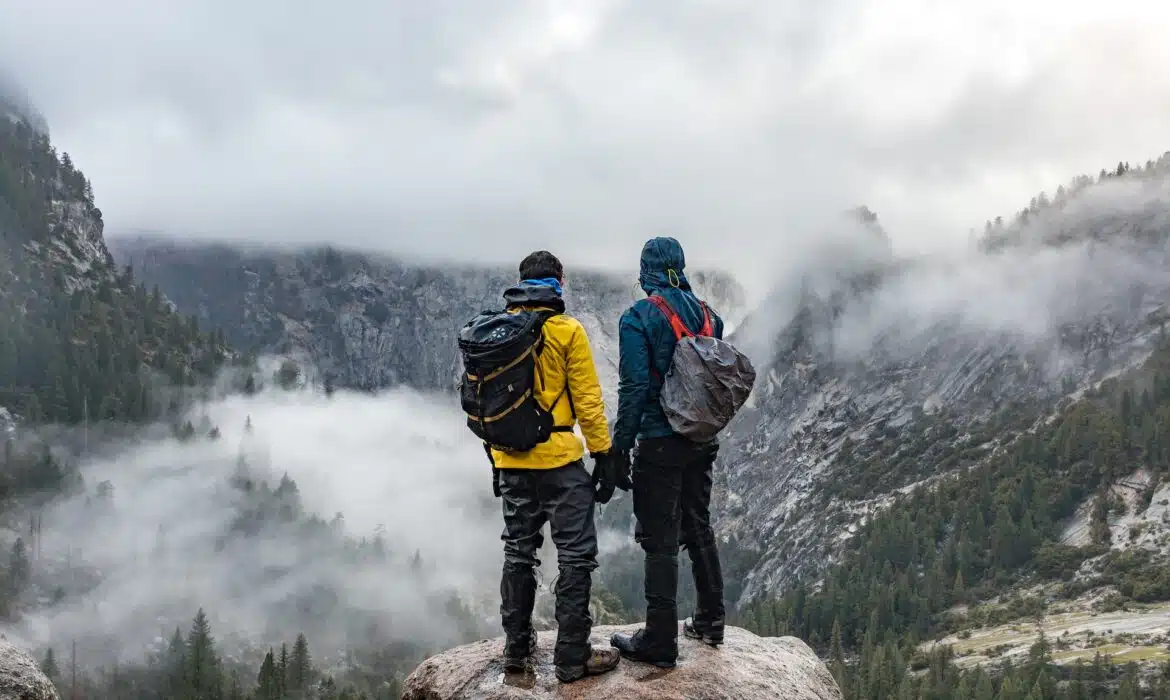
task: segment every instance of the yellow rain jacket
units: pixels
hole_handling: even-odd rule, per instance
[[[550,469],[564,466],[583,458],[586,447],[591,454],[610,450],[611,443],[600,385],[586,331],[579,321],[562,313],[548,319],[543,326],[543,349],[537,359],[535,385],[540,406],[552,411],[555,426],[571,426],[578,422],[585,439],[585,446],[575,432],[553,432],[548,440],[527,452],[506,452],[491,450],[497,469]],[[511,310],[529,310],[548,309],[564,312],[564,302],[547,288],[522,284],[505,292]]]

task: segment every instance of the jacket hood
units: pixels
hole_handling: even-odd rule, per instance
[[[562,313],[565,311],[565,304],[559,289],[542,281],[534,280],[524,280],[504,291],[503,296],[508,308],[527,306],[550,308]]]
[[[646,242],[641,253],[639,282],[642,288],[648,295],[671,288],[676,288],[690,292],[690,285],[684,273],[685,257],[681,244],[673,237],[657,237]]]

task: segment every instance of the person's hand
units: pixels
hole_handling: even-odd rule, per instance
[[[595,499],[598,503],[605,504],[612,498],[615,488],[613,469],[613,459],[610,451],[591,453],[594,463],[592,478],[593,485],[595,489]]]
[[[612,450],[611,457],[613,480],[614,485],[624,491],[632,490],[631,463],[630,454],[628,450]]]

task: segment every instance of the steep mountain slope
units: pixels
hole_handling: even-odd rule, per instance
[[[515,271],[467,266],[417,265],[383,256],[327,249],[295,252],[268,250],[243,251],[226,246],[171,243],[159,237],[114,237],[110,245],[116,257],[149,282],[158,285],[180,310],[197,315],[201,323],[224,329],[234,348],[260,353],[272,352],[300,356],[338,386],[373,389],[402,384],[424,390],[449,390],[455,383],[458,363],[455,335],[461,325],[482,309],[501,307],[500,292],[515,281]],[[582,321],[590,336],[610,397],[616,389],[617,321],[621,311],[636,298],[636,274],[628,277],[568,269],[566,298],[570,313]],[[698,272],[693,282],[732,323],[743,316],[743,291],[726,275]]]
[[[1144,360],[1157,340],[1170,298],[1170,271],[1166,242],[1170,217],[1169,160],[1132,170],[1123,167],[1098,179],[1078,178],[1051,199],[1041,196],[1010,223],[990,222],[979,245],[958,255],[897,259],[873,214],[863,208],[825,239],[825,247],[746,319],[737,285],[724,276],[695,276],[697,285],[736,326],[732,336],[756,361],[759,374],[753,399],[725,437],[715,502],[719,532],[739,549],[735,558],[753,562],[743,583],[741,602],[784,590],[797,580],[813,580],[868,515],[909,487],[983,461],[1055,411],[1058,401]],[[242,348],[303,355],[338,384],[367,388],[401,384],[427,389],[449,389],[457,365],[453,337],[460,323],[480,308],[498,305],[498,291],[512,279],[508,271],[422,267],[384,258],[328,250],[292,253],[187,245],[140,237],[114,240],[113,252],[148,280],[156,281],[179,308],[228,331]],[[634,296],[634,280],[601,275],[569,275],[569,306],[590,331],[611,400],[615,381],[617,315]]]
[[[752,402],[727,435],[719,478],[717,516],[720,532],[759,554],[740,601],[787,589],[797,580],[813,581],[863,522],[907,488],[986,461],[1053,413],[1062,397],[1074,396],[1103,379],[1142,363],[1162,335],[1170,293],[1170,156],[1133,171],[1124,166],[1098,180],[1079,178],[1050,201],[1041,196],[1011,224],[990,223],[980,246],[952,259],[895,260],[862,240],[851,256],[826,255],[789,295],[800,299],[796,313],[785,323],[758,313],[744,323],[736,337],[757,356],[759,377]]]
[[[226,355],[220,338],[200,333],[197,324],[172,312],[127,273],[118,271],[104,243],[102,213],[95,205],[91,186],[66,153],[58,154],[39,120],[29,121],[27,105],[0,103],[0,127],[0,406],[27,419],[72,422],[88,417],[141,419],[158,415],[170,402],[154,390],[160,382],[189,385],[197,376],[212,373]]]

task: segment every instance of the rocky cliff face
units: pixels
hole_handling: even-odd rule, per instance
[[[726,643],[717,650],[681,637],[679,666],[669,671],[623,660],[614,672],[561,686],[553,676],[552,657],[555,631],[541,633],[531,673],[505,675],[502,671],[503,639],[489,640],[453,649],[426,660],[406,680],[403,700],[519,700],[527,698],[572,698],[582,700],[621,698],[625,700],[767,700],[838,700],[843,697],[829,671],[806,644],[795,638],[763,638],[733,627],[727,629]],[[630,628],[598,627],[593,630],[593,644],[605,646],[613,632],[634,630]]]
[[[293,252],[245,251],[217,245],[174,244],[158,238],[128,237],[112,239],[111,247],[120,262],[133,265],[136,274],[161,290],[180,310],[197,315],[202,323],[225,329],[232,345],[238,349],[300,356],[337,385],[370,390],[401,384],[424,390],[447,390],[453,387],[459,370],[455,335],[464,322],[483,309],[502,307],[501,292],[516,280],[513,270],[472,267],[414,265],[389,257],[331,250]],[[566,292],[569,313],[581,320],[589,334],[610,398],[616,389],[617,322],[621,312],[637,298],[636,277],[569,270]],[[694,276],[695,285],[733,325],[744,313],[743,291],[726,275],[698,272]]]
[[[754,396],[726,437],[716,496],[718,531],[760,554],[745,585],[743,599],[782,588],[801,577],[814,577],[870,512],[889,503],[898,492],[982,460],[1052,413],[1059,401],[1142,361],[1164,334],[1164,320],[1170,299],[1170,184],[1167,160],[1145,172],[1091,184],[1056,201],[1026,209],[1011,227],[991,227],[983,246],[953,258],[900,261],[881,254],[835,257],[810,271],[792,295],[801,300],[787,323],[753,313],[736,337],[754,350],[759,372]]]
[[[66,152],[57,152],[40,122],[28,120],[29,107],[8,101],[0,79],[0,119],[0,329],[0,409],[31,422],[75,422],[84,419],[139,419],[160,413],[159,376],[175,384],[187,384],[194,374],[209,375],[222,358],[222,346],[164,308],[128,275],[118,271],[104,241],[102,211],[96,206],[91,185]]]

